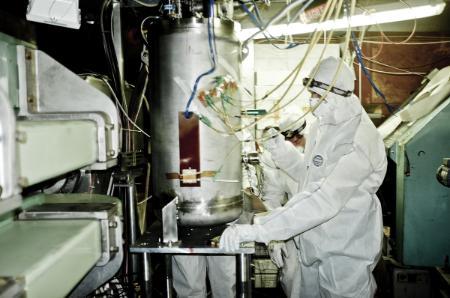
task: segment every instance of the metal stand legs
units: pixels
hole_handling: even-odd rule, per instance
[[[251,297],[251,292],[250,269],[250,254],[237,254],[236,257],[237,289],[237,297],[243,298],[247,298]]]

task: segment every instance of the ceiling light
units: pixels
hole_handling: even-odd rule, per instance
[[[344,29],[348,27],[357,27],[378,24],[388,23],[428,17],[441,14],[445,7],[445,3],[441,1],[416,1],[408,1],[407,4],[398,1],[381,5],[368,7],[363,9],[357,9],[354,14],[349,18],[345,17],[334,20],[330,20],[319,23],[303,24],[305,23],[297,23],[274,25],[268,28],[266,32],[273,36],[292,35],[310,33],[319,30],[326,31],[331,30]],[[253,34],[258,32],[259,28],[251,28],[247,29],[243,29],[240,34],[241,40],[245,40]],[[258,34],[253,39],[260,39],[264,38],[264,34]]]

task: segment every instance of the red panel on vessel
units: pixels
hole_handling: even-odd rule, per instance
[[[200,156],[199,125],[199,117],[195,114],[191,114],[191,118],[185,118],[184,112],[179,112],[179,146],[180,168],[180,187],[200,187]]]

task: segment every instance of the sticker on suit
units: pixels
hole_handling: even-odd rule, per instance
[[[312,160],[313,164],[317,167],[321,167],[323,165],[324,159],[322,155],[315,155]]]

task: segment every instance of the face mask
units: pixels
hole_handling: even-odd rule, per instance
[[[309,99],[309,104],[311,109],[316,106],[319,101],[319,98],[315,98],[311,97]]]
[[[304,149],[305,151],[304,147],[300,146],[301,147],[297,147],[297,149],[300,153],[304,153]]]
[[[317,117],[321,114],[320,112],[323,108],[326,103],[326,100],[323,100],[320,104],[312,113],[313,115]],[[312,97],[309,99],[310,107],[312,110],[319,102],[320,98],[316,98]]]

